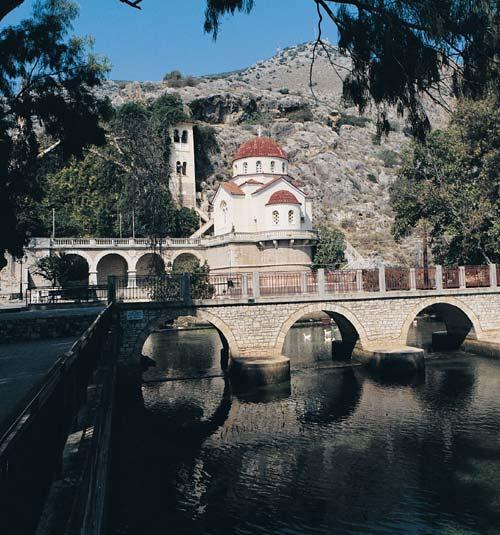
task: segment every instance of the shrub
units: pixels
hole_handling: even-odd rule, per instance
[[[313,114],[310,108],[307,105],[303,107],[292,111],[286,114],[286,116],[290,121],[297,122],[308,122],[313,120],[314,118]]]
[[[189,86],[189,87],[193,87],[200,83],[198,79],[190,75],[184,78],[180,71],[175,70],[164,75],[163,80],[168,83],[169,87],[178,88]]]
[[[369,173],[367,176],[367,177],[370,182],[377,183],[377,177],[373,173]]]
[[[339,128],[344,125],[348,125],[356,127],[366,127],[368,123],[371,123],[371,119],[365,117],[347,114],[343,114],[337,124]]]
[[[398,154],[391,150],[385,149],[377,153],[378,158],[383,161],[385,167],[394,167],[400,163],[400,158]]]
[[[289,89],[287,88],[281,88],[277,91],[280,93],[286,95],[290,93]]]

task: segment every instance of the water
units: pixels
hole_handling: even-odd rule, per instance
[[[362,368],[331,360],[330,326],[307,326],[291,330],[284,349],[292,359],[292,384],[273,386],[247,393],[235,393],[220,372],[218,334],[212,330],[156,333],[144,349],[159,362],[156,371],[145,375],[151,381],[163,373],[170,378],[169,382],[147,382],[143,387],[145,410],[122,412],[117,419],[113,479],[112,533],[133,534],[226,534],[382,534],[463,535],[500,533],[500,362],[458,352],[429,355],[424,379],[389,385],[366,374]],[[412,333],[424,346],[434,325],[428,322],[428,329]]]

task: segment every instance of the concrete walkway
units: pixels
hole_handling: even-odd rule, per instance
[[[41,385],[48,372],[59,356],[69,349],[78,337],[35,341],[23,343],[0,344],[0,435],[6,427],[22,409],[29,400],[31,392]],[[25,313],[17,313],[21,315]]]

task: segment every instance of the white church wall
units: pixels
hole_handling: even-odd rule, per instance
[[[233,177],[240,175],[253,176],[256,178],[261,174],[265,173],[270,174],[277,174],[279,175],[288,173],[288,163],[285,159],[277,157],[262,157],[247,157],[233,162]],[[257,163],[260,162],[260,172],[257,171]],[[247,165],[246,172],[245,171],[245,164]],[[273,161],[274,163],[274,169],[273,166]]]

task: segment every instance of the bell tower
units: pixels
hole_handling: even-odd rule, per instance
[[[180,206],[190,208],[196,208],[196,192],[195,169],[194,140],[193,123],[189,122],[182,122],[173,127],[171,133],[171,141],[172,139],[170,162],[171,169],[170,180],[170,189],[175,202]]]

